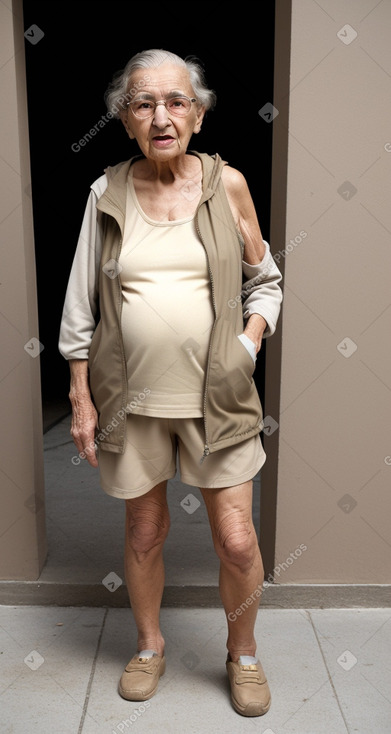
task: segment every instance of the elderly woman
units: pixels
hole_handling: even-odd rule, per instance
[[[71,435],[81,456],[99,470],[101,486],[111,496],[123,499],[126,507],[125,574],[130,603],[138,633],[138,645],[119,682],[119,695],[131,701],[143,701],[155,694],[166,663],[164,638],[159,621],[164,582],[163,547],[169,528],[169,512],[166,495],[167,481],[175,477],[178,465],[182,482],[200,488],[207,510],[215,549],[220,562],[219,589],[228,627],[226,665],[234,710],[245,716],[260,716],[270,708],[270,690],[255,648],[254,628],[263,581],[263,566],[252,518],[252,480],[267,459],[260,438],[262,410],[252,375],[263,338],[274,334],[281,304],[280,275],[261,232],[245,177],[218,156],[187,149],[193,135],[200,131],[206,111],[215,106],[215,93],[207,87],[200,63],[158,48],[133,55],[123,71],[114,75],[105,97],[109,111],[122,121],[129,138],[136,141],[140,152],[129,160],[110,167],[92,184],[69,279],[60,331],[59,350],[70,366]],[[233,614],[242,604],[243,614]]]

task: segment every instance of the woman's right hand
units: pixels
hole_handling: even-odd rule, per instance
[[[87,360],[70,360],[71,380],[69,396],[72,408],[72,419],[70,432],[79,454],[80,458],[86,458],[92,467],[98,467],[95,444],[95,435],[98,424],[98,415],[92,400],[88,382],[88,364]]]

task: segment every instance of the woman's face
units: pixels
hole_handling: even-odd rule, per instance
[[[136,140],[143,154],[149,159],[163,163],[185,153],[192,135],[199,132],[205,110],[194,101],[189,112],[185,117],[176,116],[168,111],[163,104],[157,105],[153,116],[143,119],[137,118],[129,108],[120,115],[130,138]],[[131,99],[137,99],[147,94],[156,101],[161,101],[169,97],[174,92],[194,99],[194,91],[191,85],[187,69],[166,63],[154,68],[137,70],[132,76],[129,88],[131,92]]]

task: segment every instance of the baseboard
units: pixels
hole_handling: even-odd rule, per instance
[[[391,607],[391,585],[309,584],[298,585],[269,584],[264,590],[261,601],[261,607],[284,609],[302,608],[376,608]],[[0,581],[0,605],[11,606],[29,605],[40,606],[75,606],[124,608],[129,607],[129,603],[126,586],[122,585],[111,592],[104,584],[84,584],[29,581]],[[162,607],[222,608],[218,586],[167,586],[163,593]]]

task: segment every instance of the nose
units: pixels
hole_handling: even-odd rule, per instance
[[[153,118],[154,125],[160,129],[165,128],[170,121],[169,115],[165,105],[163,102],[158,102],[156,106],[155,111]]]

